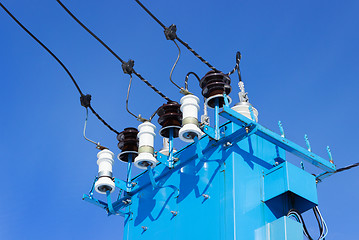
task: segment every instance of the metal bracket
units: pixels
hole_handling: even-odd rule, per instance
[[[215,130],[215,129],[209,126],[205,125],[202,130],[205,134],[207,134],[210,138],[215,139],[216,139]]]
[[[195,136],[194,141],[196,145],[196,152],[198,156],[199,159],[202,160],[208,160],[207,157],[205,157],[203,153],[203,149],[198,138],[196,137]]]
[[[173,168],[173,164],[172,166],[169,160],[169,156],[163,154],[159,152],[156,153],[157,157],[156,155],[156,160],[160,162],[170,168]]]
[[[148,166],[147,169],[150,180],[151,183],[153,188],[155,189],[159,187],[156,183],[155,180],[153,172],[151,166]]]
[[[336,168],[334,164],[313,153],[289,140],[279,135],[264,127],[258,123],[249,119],[233,110],[225,105],[223,107],[223,111],[219,114],[225,118],[240,126],[248,127],[253,126],[256,128],[255,134],[265,139],[283,149],[309,162],[315,166],[327,172],[335,172]]]
[[[120,180],[122,179],[114,178],[115,186],[120,189],[125,191],[130,192],[132,190],[128,191],[127,191],[128,187],[126,181]]]
[[[89,194],[84,194],[82,199],[99,207],[108,211],[109,215],[114,214],[124,216],[128,215],[130,213],[126,213],[121,211],[115,211],[110,196],[110,192],[108,191],[106,192],[107,202],[107,203],[104,202],[93,197],[94,193],[94,188],[95,184],[98,179],[98,177],[95,177],[94,181],[91,188],[89,192]],[[125,190],[127,189],[126,182],[116,178],[114,179],[115,185],[115,186],[121,189],[121,190]],[[117,200],[115,203],[118,202]],[[120,210],[122,208],[121,206]]]

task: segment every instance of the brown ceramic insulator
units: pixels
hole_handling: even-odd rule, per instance
[[[133,152],[137,152],[138,150],[138,141],[137,137],[138,131],[136,128],[129,127],[131,128],[126,128],[121,132],[118,134],[117,138],[119,142],[118,144],[118,148],[124,152],[130,151]],[[121,160],[127,162],[128,160],[128,154],[124,154],[120,156]]]
[[[216,95],[225,93],[227,96],[231,91],[231,85],[230,87],[231,80],[229,76],[221,72],[217,72],[212,70],[207,73],[200,81],[200,86],[202,89],[202,94],[205,98],[209,98]],[[214,107],[214,101],[211,101],[208,103],[210,107]],[[224,102],[222,97],[220,101],[220,107],[222,107]]]
[[[162,127],[160,131],[161,136],[168,138],[169,136],[169,127],[174,127],[174,137],[178,137],[178,131],[182,124],[182,113],[180,110],[180,104],[174,101],[172,101],[162,105],[158,110],[157,113],[159,117],[158,122]]]

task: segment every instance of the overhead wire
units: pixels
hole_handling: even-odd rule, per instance
[[[184,41],[178,36],[176,32],[177,30],[176,25],[173,24],[169,27],[167,27],[140,1],[139,0],[135,0],[135,2],[163,28],[166,36],[167,40],[173,40],[173,42],[177,45],[175,41],[176,40],[178,41],[184,46],[196,57],[203,63],[209,67],[211,69],[217,72],[221,72],[217,69],[206,60],[197,53],[194,49],[189,46],[189,44]],[[229,76],[239,69],[239,64],[241,56],[240,52],[237,52],[236,57],[236,64],[233,70],[226,74]],[[240,78],[240,73],[239,76]]]
[[[226,74],[229,76],[231,75],[237,70],[239,78],[239,81],[242,81],[241,77],[240,70],[239,66],[241,58],[241,53],[238,51],[237,50],[236,57],[236,63],[234,68],[228,73]]]
[[[60,0],[56,0],[60,5],[76,22],[92,36],[103,46],[117,59],[123,64],[127,63],[120,57],[103,41],[94,33],[77,18]],[[132,65],[131,72],[129,72],[134,74],[149,87],[159,95],[163,98],[168,101],[172,100],[169,98],[154,86],[139,73],[138,73],[134,70]]]
[[[355,167],[358,167],[359,166],[359,162],[342,168],[337,169],[335,172],[336,173],[345,171],[351,169]]]
[[[172,40],[176,39],[177,40],[184,46],[195,56],[203,63],[207,65],[210,68],[215,71],[220,71],[218,70],[206,60],[197,53],[194,49],[189,46],[189,44],[184,41],[175,34],[174,37],[174,39],[169,39]],[[169,29],[153,14],[153,13],[138,0],[135,0],[137,4],[151,16],[165,31]]]
[[[9,11],[0,1],[0,6],[17,24],[30,36],[41,46],[56,60],[69,76],[75,86],[81,97],[83,100],[86,96],[90,96],[89,99],[87,107],[89,107],[93,114],[107,127],[112,131],[117,134],[119,134],[119,132],[117,131],[108,124],[94,109],[90,104],[91,96],[92,95],[84,95],[75,79],[71,73],[61,60],[43,43],[33,34]],[[81,103],[81,105],[85,106]]]

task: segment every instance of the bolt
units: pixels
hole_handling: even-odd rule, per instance
[[[275,166],[278,166],[279,164],[279,162],[275,162]]]
[[[131,199],[127,199],[122,201],[125,205],[127,205],[131,203]]]
[[[245,127],[246,134],[247,133],[249,132],[249,127]]]
[[[209,199],[210,196],[206,194],[202,194],[202,195],[205,199]]]
[[[232,143],[230,142],[225,142],[227,143],[223,144],[223,147],[228,147],[232,145]]]
[[[132,187],[134,187],[138,184],[135,182],[133,182],[131,183]]]
[[[172,211],[170,212],[174,215],[172,216],[175,216],[179,213],[176,211]]]
[[[149,228],[145,226],[144,226],[140,227],[144,230],[142,231],[145,231]]]

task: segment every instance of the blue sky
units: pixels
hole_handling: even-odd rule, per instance
[[[358,104],[359,34],[359,1],[233,1],[145,0],[145,4],[168,26],[173,23],[177,24],[179,36],[215,66],[225,72],[233,68],[236,50],[240,50],[243,56],[241,64],[242,76],[252,104],[259,110],[259,123],[278,132],[277,121],[282,121],[288,138],[304,146],[304,134],[308,134],[314,152],[327,159],[326,146],[330,144],[336,166],[341,167],[359,161],[356,153],[359,131],[356,120],[359,116]],[[1,10],[0,15],[0,76],[2,85],[0,89],[1,116],[0,121],[0,139],[2,179],[2,191],[0,199],[0,239],[65,239],[98,239],[104,236],[115,239],[122,239],[123,221],[122,217],[107,217],[104,211],[81,200],[82,194],[87,192],[97,171],[96,158],[97,150],[81,137],[86,112],[79,102],[79,95],[66,74],[54,60]],[[84,92],[92,94],[92,105],[111,125],[120,131],[126,127],[137,126],[138,122],[125,111],[125,97],[129,77],[123,74],[120,63],[73,21],[54,0],[11,1],[3,0],[3,4],[56,54],[72,72]],[[167,95],[178,100],[181,96],[169,80],[169,73],[178,51],[173,43],[166,40],[160,27],[137,6],[133,0],[121,1],[63,0],[73,13],[96,33],[124,59],[135,59],[135,69]],[[332,176],[318,185],[319,205],[329,228],[329,239],[355,239],[359,233],[355,217],[359,212],[359,168]],[[147,116],[164,102],[135,77],[129,107],[137,113]],[[116,136],[90,114],[87,135],[118,153]],[[182,47],[182,57],[172,77],[181,84],[187,71],[195,71],[202,77],[209,69]],[[116,160],[114,171],[116,177],[125,178],[125,165]],[[237,78],[233,75],[232,98],[237,101]],[[200,96],[200,89],[192,78],[189,89]],[[313,215],[305,214],[309,222],[313,222]],[[177,149],[184,145],[177,141]],[[157,150],[161,147],[157,138]]]

